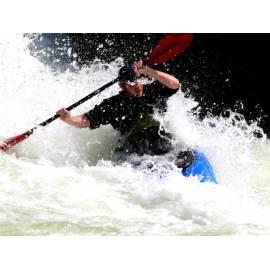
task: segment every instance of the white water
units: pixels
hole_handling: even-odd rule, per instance
[[[127,162],[121,166],[114,166],[109,160],[119,135],[109,126],[92,131],[75,129],[57,120],[44,128],[40,128],[30,137],[10,150],[8,154],[0,153],[0,235],[94,234],[111,235],[222,235],[270,234],[270,145],[266,138],[257,139],[251,135],[256,126],[248,126],[243,120],[233,125],[234,114],[230,119],[218,118],[208,118],[202,122],[197,121],[188,111],[195,105],[191,99],[185,99],[180,92],[169,101],[169,109],[163,121],[176,136],[178,145],[187,145],[199,148],[204,151],[213,165],[219,185],[209,183],[201,184],[195,179],[186,179],[173,166],[166,179],[159,180],[159,175],[133,169]],[[110,64],[108,69],[98,62],[77,72],[54,73],[30,54],[27,48],[29,40],[13,34],[6,35],[0,35],[0,139],[4,139],[23,132],[38,124],[54,114],[60,108],[69,105],[116,77],[120,60]],[[101,94],[75,109],[74,113],[85,112],[104,99],[118,92],[118,86],[114,85]],[[156,158],[161,166],[169,162],[164,158]]]

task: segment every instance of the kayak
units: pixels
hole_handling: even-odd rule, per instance
[[[158,174],[161,180],[166,180],[169,172],[174,169],[174,164],[178,167],[181,174],[186,177],[192,177],[197,176],[200,183],[210,182],[218,184],[215,175],[213,168],[211,164],[204,153],[196,149],[194,150],[180,151],[175,160],[175,157],[163,157],[167,160],[161,159],[161,156],[151,156],[151,160],[148,156],[140,157],[136,160],[133,155],[131,160],[126,159],[125,161],[131,164],[134,169],[142,171],[147,174]],[[119,164],[119,158],[116,162]],[[123,160],[121,160],[120,164],[122,164]]]
[[[218,183],[216,179],[214,171],[212,167],[212,166],[207,158],[202,152],[195,150],[193,153],[194,159],[191,165],[184,169],[182,171],[183,176],[187,177],[194,176],[198,176],[200,182],[202,183],[207,182],[211,182],[216,184]]]

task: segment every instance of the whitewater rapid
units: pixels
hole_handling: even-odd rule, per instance
[[[202,150],[207,156],[212,164],[219,184],[206,183],[201,185],[196,178],[184,178],[176,167],[171,164],[171,170],[167,172],[165,177],[160,177],[164,166],[168,165],[167,157],[142,157],[154,161],[158,165],[154,174],[143,169],[135,170],[129,162],[116,166],[111,160],[111,155],[119,136],[109,125],[95,130],[73,128],[58,120],[43,128],[39,128],[28,139],[14,147],[6,154],[0,152],[0,235],[79,235],[83,234],[96,235],[262,235],[270,233],[270,146],[267,137],[257,138],[253,135],[258,128],[255,123],[248,126],[244,119],[233,113],[227,118],[210,116],[199,122],[189,111],[198,104],[191,99],[187,99],[180,91],[170,99],[167,114],[160,120],[176,137],[175,148],[188,146]],[[59,108],[66,107],[115,78],[119,68],[123,63],[123,59],[117,59],[111,63],[102,63],[96,59],[91,65],[79,69],[76,65],[76,54],[70,69],[58,72],[45,65],[30,53],[31,40],[20,34],[0,34],[0,140],[22,133],[52,116]],[[73,110],[74,114],[86,112],[106,98],[119,93],[119,87],[115,85]],[[68,55],[72,54],[72,48],[67,46],[64,50]],[[135,156],[130,161],[139,158]]]

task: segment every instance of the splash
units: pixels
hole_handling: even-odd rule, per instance
[[[0,154],[0,235],[86,234],[95,235],[190,235],[269,234],[270,222],[270,178],[270,148],[268,139],[264,136],[256,138],[253,133],[258,130],[256,123],[248,125],[241,115],[231,112],[228,118],[209,116],[200,122],[189,110],[197,105],[192,99],[184,98],[183,93],[179,92],[169,100],[168,112],[160,120],[175,135],[175,149],[186,146],[202,150],[213,165],[219,184],[200,184],[195,177],[185,178],[177,168],[171,163],[168,155],[161,157],[143,157],[141,170],[135,170],[131,163],[137,161],[138,156],[131,156],[129,161],[116,167],[111,161],[111,155],[119,136],[109,125],[93,131],[73,128],[57,120],[44,128],[40,128],[30,137],[10,150],[8,154]],[[0,138],[4,139],[28,130],[53,115],[59,108],[68,106],[116,77],[123,60],[118,59],[111,63],[102,63],[97,60],[87,67],[76,69],[76,63],[71,63],[72,68],[59,72],[42,63],[29,50],[33,41],[26,36],[10,34],[6,35],[1,34],[0,39],[0,125]],[[114,85],[99,95],[75,109],[74,114],[82,113],[92,108],[106,98],[118,93],[118,86]],[[151,172],[146,170],[147,162],[152,162],[157,167]],[[72,50],[67,43],[63,53],[71,54]]]

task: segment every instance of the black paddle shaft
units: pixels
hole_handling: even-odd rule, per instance
[[[118,76],[117,78],[101,87],[93,92],[89,94],[73,104],[66,108],[69,112],[70,111],[76,107],[80,105],[91,98],[98,94],[107,88],[119,81],[120,79]],[[60,117],[57,113],[56,115],[55,115],[44,121],[37,126],[32,129],[32,131],[38,127],[39,126],[43,126],[43,127],[47,125]]]

